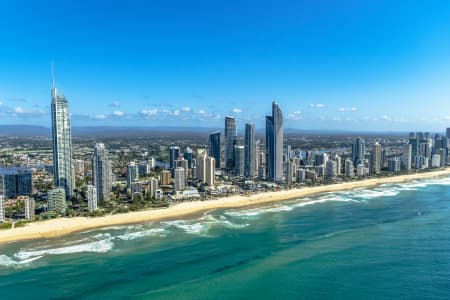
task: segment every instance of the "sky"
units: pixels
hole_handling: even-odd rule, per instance
[[[277,101],[283,111],[286,128],[329,130],[406,131],[414,130],[441,131],[450,126],[450,1],[321,0],[273,1],[188,1],[184,0],[144,1],[131,0],[125,1],[41,1],[0,0],[0,124],[33,124],[51,127],[50,111],[51,63],[54,62],[56,87],[68,98],[73,126],[170,126],[223,127],[225,115],[235,115],[241,130],[248,121],[263,129],[265,115],[270,114],[272,101]]]

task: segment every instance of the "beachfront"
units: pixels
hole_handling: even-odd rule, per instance
[[[230,208],[236,208],[248,206],[254,206],[287,200],[297,198],[301,198],[309,195],[368,187],[373,187],[382,184],[407,182],[413,180],[441,177],[450,175],[450,168],[437,171],[380,178],[320,186],[263,193],[250,196],[241,196],[239,195],[215,200],[205,201],[184,202],[172,206],[168,208],[148,210],[91,218],[82,217],[66,218],[60,218],[51,220],[29,223],[22,227],[0,231],[0,243],[43,238],[52,238],[67,235],[72,233],[110,226],[132,224],[179,218],[215,209]]]

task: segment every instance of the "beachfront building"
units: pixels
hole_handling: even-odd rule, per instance
[[[272,116],[266,116],[266,152],[267,156],[266,167],[267,175],[268,179],[278,182],[282,181],[283,177],[283,144],[284,134],[283,115],[281,110],[279,106],[276,102],[272,102]]]
[[[233,170],[234,166],[234,146],[237,139],[237,133],[236,120],[234,117],[230,116],[226,116],[225,119],[225,154],[224,152],[225,167],[228,171]]]
[[[377,141],[373,146],[373,148],[370,154],[370,172],[372,175],[376,175],[380,173],[382,164],[381,158],[382,154],[382,150],[381,146]]]
[[[431,167],[434,168],[439,168],[441,165],[441,156],[438,154],[434,154],[433,156],[432,154],[431,163]]]
[[[35,213],[35,202],[34,198],[30,198],[29,196],[25,196],[23,197],[24,207],[24,212],[25,218],[26,220],[30,220],[34,219]]]
[[[221,166],[221,147],[220,140],[221,134],[220,130],[210,134],[209,136],[208,155],[214,158],[216,163],[215,168],[220,170]]]
[[[395,157],[388,160],[388,168],[390,172],[396,173],[401,171],[401,160],[399,158]]]
[[[325,173],[325,177],[329,178],[333,178],[337,177],[337,165],[336,161],[329,159],[326,163]]]
[[[214,186],[215,182],[215,169],[216,165],[215,158],[213,157],[208,156],[207,158],[206,156],[205,167],[205,183],[209,186]]]
[[[72,141],[70,115],[66,97],[57,90],[54,84],[54,77],[52,72],[51,105],[52,127],[53,168],[54,176],[54,186],[57,188],[64,188],[66,197],[71,197],[73,193],[74,180],[73,179],[72,154]]]
[[[96,199],[101,203],[104,201],[109,201],[112,186],[111,179],[111,163],[110,163],[108,151],[103,143],[96,143],[94,147],[94,153],[92,163],[92,183],[96,189],[97,195]]]
[[[0,193],[6,198],[15,198],[19,196],[27,196],[32,194],[32,171],[27,168],[19,168],[15,167],[13,168],[0,168]]]
[[[244,154],[244,175],[247,177],[253,178],[255,175],[256,148],[255,137],[255,126],[256,125],[247,123],[245,126],[245,141],[244,145],[245,149]]]
[[[155,178],[150,178],[148,183],[149,187],[149,191],[150,195],[151,198],[155,198],[155,194],[157,189],[159,188],[158,184],[158,180]]]
[[[139,170],[138,166],[135,161],[132,161],[128,164],[127,169],[127,187],[130,191],[133,183],[138,181],[139,179]]]
[[[363,160],[364,162],[365,154],[365,143],[363,139],[359,137],[354,141],[354,142],[352,146],[352,160],[354,165],[359,165]]]
[[[182,167],[176,167],[174,171],[174,187],[175,191],[182,191],[184,190],[186,186],[186,182],[185,169]]]
[[[410,171],[412,166],[412,145],[410,144],[406,144],[402,146],[402,147],[401,166],[403,170],[408,171]]]
[[[236,176],[244,176],[244,169],[245,163],[244,159],[245,157],[244,152],[245,154],[245,150],[244,146],[239,145],[235,145],[234,148],[234,172]]]
[[[5,222],[6,219],[5,214],[4,200],[4,196],[2,195],[0,195],[0,223]]]
[[[56,189],[49,190],[48,193],[48,209],[49,211],[54,212],[58,214],[65,215],[67,209],[66,196],[65,189],[63,188],[54,188]]]
[[[344,164],[345,172],[345,177],[349,178],[353,178],[355,175],[353,161],[350,159],[346,159]]]
[[[87,194],[88,206],[88,210],[90,213],[98,209],[98,197],[97,199],[98,192],[96,187],[92,185],[88,185],[87,188]]]

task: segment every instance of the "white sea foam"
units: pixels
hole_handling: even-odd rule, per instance
[[[113,242],[109,239],[104,239],[106,240],[101,240],[94,242],[65,247],[55,248],[40,250],[20,251],[14,254],[14,258],[15,258],[21,261],[26,260],[30,258],[37,257],[41,257],[47,255],[52,255],[69,254],[87,252],[101,253],[105,253],[111,250],[114,246]]]
[[[131,240],[148,236],[165,236],[166,230],[165,230],[161,228],[155,228],[151,229],[140,231],[126,233],[115,237],[121,240]]]
[[[38,256],[27,259],[21,260],[15,260],[12,258],[6,255],[0,255],[0,266],[12,267],[17,266],[26,265],[30,263],[43,257],[44,256]]]

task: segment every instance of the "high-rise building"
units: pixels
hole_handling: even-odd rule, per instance
[[[25,196],[23,199],[24,203],[25,217],[26,220],[31,220],[34,218],[35,214],[35,202],[34,198],[28,197],[30,196]]]
[[[94,149],[94,153],[92,163],[92,184],[95,186],[97,194],[97,202],[101,203],[109,200],[112,186],[111,179],[111,164],[109,158],[108,151],[103,143],[96,143]]]
[[[446,131],[446,136],[449,140],[450,138],[450,128],[447,128]]]
[[[440,166],[441,167],[445,167],[447,165],[448,155],[448,151],[450,150],[446,149],[440,149],[439,154],[441,159]]]
[[[98,209],[98,197],[97,199],[98,192],[96,187],[92,185],[88,185],[87,188],[87,193],[88,207],[88,211],[91,212],[92,212]]]
[[[434,154],[433,156],[432,154],[431,163],[431,167],[434,168],[439,168],[441,165],[441,158],[439,154]]]
[[[337,177],[337,165],[336,161],[329,159],[331,160],[327,160],[325,167],[325,177],[329,178],[333,178]]]
[[[175,165],[175,161],[179,158],[180,152],[180,148],[177,146],[170,146],[169,153],[169,167],[172,172],[174,170],[176,166]]]
[[[280,108],[276,102],[272,102],[272,116],[266,116],[266,156],[267,154],[266,168],[269,179],[276,181],[282,181],[283,175],[283,136],[284,132],[283,123],[283,117],[282,112]]]
[[[254,124],[248,124],[248,122],[245,126],[245,141],[244,148],[245,146],[244,155],[244,175],[247,177],[254,177],[255,175],[256,148],[255,137],[255,128]]]
[[[135,182],[139,180],[139,173],[138,166],[135,161],[131,161],[128,165],[127,170],[128,168],[127,177],[127,188],[130,189],[133,182]]]
[[[215,158],[213,157],[207,157],[206,160],[205,169],[206,167],[205,174],[205,183],[210,186],[214,186],[215,182],[215,169],[216,165]]]
[[[66,212],[67,207],[65,189],[63,188],[57,188],[48,191],[48,210],[56,213],[64,215]]]
[[[171,180],[171,172],[166,170],[162,170],[160,174],[160,185],[169,185]]]
[[[25,168],[15,168],[0,168],[0,193],[6,198],[14,198],[18,196],[26,196],[32,194],[32,170]]]
[[[402,169],[406,171],[410,171],[411,170],[412,156],[412,145],[410,144],[406,144],[401,148],[403,148],[403,152],[401,158],[401,165]]]
[[[287,160],[286,175],[286,183],[288,184],[292,184],[296,182],[297,166],[295,159],[291,158]]]
[[[221,152],[220,141],[221,133],[222,132],[219,131],[212,133],[209,136],[208,155],[214,158],[215,160],[215,167],[216,169],[220,169],[221,165]]]
[[[149,190],[150,196],[151,198],[155,198],[156,190],[160,189],[159,188],[158,184],[158,180],[155,178],[150,178],[149,183]]]
[[[354,142],[352,146],[352,158],[354,165],[358,165],[364,160],[365,154],[365,143],[363,139],[359,137],[354,141]]]
[[[4,196],[0,194],[0,223],[5,222],[6,219],[5,214],[4,200]]]
[[[234,147],[234,171],[237,176],[244,176],[244,157],[245,157],[244,153],[245,151],[244,146],[236,145]]]
[[[234,147],[237,137],[237,133],[236,120],[234,117],[230,116],[226,116],[225,119],[225,151],[224,155],[225,161],[225,168],[228,170],[232,170],[234,166]]]
[[[205,182],[206,178],[206,160],[207,156],[204,151],[200,152],[198,150],[197,157],[197,161],[196,159],[197,165],[196,172],[196,176],[201,182]]]
[[[73,193],[73,183],[72,148],[72,141],[70,115],[68,107],[68,102],[66,98],[63,94],[59,93],[54,84],[53,69],[52,71],[51,105],[52,127],[53,166],[54,178],[54,186],[57,188],[64,188],[66,197],[71,197]]]
[[[390,172],[396,173],[400,171],[401,169],[401,160],[399,158],[395,157],[388,160],[388,168]]]
[[[351,159],[347,159],[346,158],[344,167],[345,169],[345,177],[349,178],[353,178],[355,175],[353,161]]]
[[[381,170],[381,157],[382,151],[381,146],[377,141],[373,146],[373,148],[370,157],[370,173],[373,175],[379,174]]]
[[[178,167],[174,169],[174,187],[175,191],[182,191],[185,189],[186,181],[185,173],[185,169],[181,167]]]
[[[187,147],[183,155],[184,159],[188,162],[187,167],[188,170],[192,169],[193,165],[193,150],[191,148]]]

